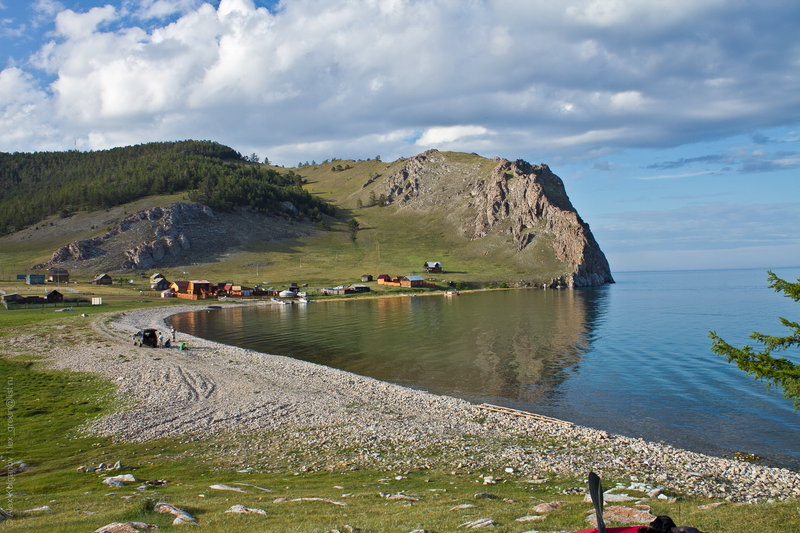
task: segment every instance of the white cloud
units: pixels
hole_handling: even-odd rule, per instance
[[[97,31],[97,27],[103,23],[111,21],[117,18],[116,9],[110,5],[92,8],[87,13],[77,13],[71,10],[60,11],[56,17],[56,33],[69,40],[76,40],[90,37]]]
[[[64,7],[62,3],[56,0],[38,0],[33,4],[33,8],[36,14],[41,17],[44,16],[52,18],[53,17],[60,12],[64,10]]]
[[[43,128],[67,133],[98,149],[127,138],[134,142],[174,138],[211,138],[231,145],[243,152],[318,148],[344,155],[362,139],[393,138],[392,131],[421,132],[369,145],[365,150],[406,155],[424,145],[516,156],[579,158],[627,147],[671,146],[800,121],[800,72],[796,68],[800,55],[792,23],[799,11],[789,3],[767,5],[755,12],[743,5],[726,5],[716,0],[614,1],[575,0],[570,2],[491,0],[469,2],[344,0],[330,4],[311,0],[284,0],[274,13],[247,0],[221,0],[218,7],[200,0],[139,0],[98,6],[82,13],[62,9],[55,0],[39,0],[36,8],[55,17],[55,40],[43,44],[30,63],[52,75],[45,86],[30,86],[45,109]],[[34,138],[29,146],[1,145],[0,150],[38,148]]]
[[[706,170],[708,171],[700,171],[690,172],[671,174],[667,174],[652,176],[640,177],[636,179],[647,181],[656,180],[679,179],[704,175],[714,174],[714,171]]]
[[[133,4],[129,7],[137,17],[145,20],[152,19],[163,19],[178,14],[185,14],[196,8],[201,4],[200,0],[139,0],[126,2],[127,3]]]
[[[415,143],[419,146],[431,146],[442,145],[462,141],[469,138],[482,137],[490,133],[488,129],[482,126],[470,125],[461,125],[457,126],[437,127],[428,128]]]
[[[46,94],[36,88],[35,82],[31,76],[18,68],[12,67],[0,71],[0,146],[26,146],[35,145],[42,149],[64,148],[65,140],[58,137],[62,134],[48,123],[52,110]]]

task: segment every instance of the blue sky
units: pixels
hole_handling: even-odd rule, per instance
[[[207,3],[195,0],[38,0],[31,2],[0,0],[0,151],[85,150],[162,140],[211,139],[291,167],[300,161],[381,156],[386,161],[434,148],[548,163],[564,180],[571,199],[607,254],[613,270],[776,267],[800,265],[800,16],[797,0],[762,2],[709,0],[435,0],[221,0]]]

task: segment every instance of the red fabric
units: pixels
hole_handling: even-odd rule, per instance
[[[634,526],[632,527],[620,527],[606,528],[606,533],[638,533],[640,527],[644,526]],[[597,533],[599,529],[595,528],[587,529],[574,532],[575,533]]]

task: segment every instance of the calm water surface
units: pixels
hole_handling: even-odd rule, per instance
[[[770,391],[710,352],[709,330],[715,330],[726,340],[737,345],[745,344],[750,331],[785,335],[777,316],[798,320],[800,305],[768,289],[765,270],[730,270],[718,271],[616,273],[617,284],[595,289],[565,290],[521,290],[474,293],[448,299],[442,296],[402,297],[354,301],[336,301],[287,306],[260,306],[176,315],[172,323],[178,330],[224,343],[289,356],[436,393],[524,409],[631,436],[660,440],[690,449],[724,455],[739,451],[757,453],[769,463],[800,469],[800,416],[778,392]],[[794,280],[800,277],[800,268],[775,270],[778,275]]]

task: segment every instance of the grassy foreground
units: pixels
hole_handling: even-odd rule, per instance
[[[171,525],[173,516],[152,512],[154,501],[167,501],[192,513],[204,530],[237,532],[350,530],[407,532],[416,529],[444,532],[461,530],[464,523],[480,518],[491,518],[498,523],[491,531],[576,530],[587,527],[584,517],[591,507],[580,494],[563,494],[565,489],[586,486],[582,479],[561,478],[542,471],[547,483],[531,483],[529,477],[504,471],[499,462],[487,457],[485,470],[466,469],[431,450],[429,465],[397,471],[368,466],[321,470],[302,466],[308,458],[325,454],[347,454],[347,450],[295,448],[266,446],[257,458],[238,455],[240,442],[276,443],[277,435],[219,435],[183,440],[162,440],[136,444],[82,435],[80,427],[93,418],[111,413],[120,406],[112,384],[96,376],[46,369],[46,353],[18,344],[3,346],[0,362],[4,398],[0,428],[2,465],[21,459],[30,465],[29,470],[4,477],[0,506],[14,516],[0,524],[2,531],[91,531],[110,522],[135,520],[155,524],[166,531],[188,527]],[[648,501],[654,514],[668,514],[680,524],[689,524],[708,532],[800,532],[800,506],[797,501],[752,505],[725,504],[706,511],[697,508],[709,500],[681,497],[676,502]],[[73,324],[79,318],[50,310],[0,311],[0,338],[8,340],[21,334],[48,337],[48,331]],[[567,503],[539,522],[516,522],[517,518],[533,514],[534,505],[557,500]],[[102,485],[103,476],[132,473],[138,481],[116,489]],[[116,471],[101,473],[78,472],[77,467],[119,462],[127,467]],[[267,515],[232,515],[224,511],[237,504],[266,510]],[[112,302],[113,311],[155,304],[130,299]],[[209,489],[212,484],[228,484],[246,491],[242,493]],[[402,493],[417,500],[388,500],[379,493]],[[138,489],[145,480],[167,480],[169,484]],[[504,479],[496,484],[482,485],[483,474]],[[492,500],[474,497],[482,491],[498,496]],[[605,479],[606,486],[631,480]],[[467,503],[474,507],[453,509]]]

